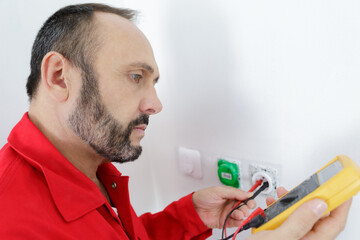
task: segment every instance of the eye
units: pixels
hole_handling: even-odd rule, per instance
[[[137,83],[141,83],[140,82],[143,78],[143,76],[139,74],[130,74],[131,78]]]

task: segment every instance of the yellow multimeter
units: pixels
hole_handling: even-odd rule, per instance
[[[340,155],[335,158],[309,178],[270,205],[264,210],[265,214],[265,220],[263,224],[257,228],[253,228],[252,232],[255,233],[264,230],[270,230],[275,229],[281,225],[289,216],[296,209],[306,201],[317,198],[323,199],[328,205],[327,213],[343,203],[348,199],[357,194],[360,189],[360,168],[355,162],[345,155]]]

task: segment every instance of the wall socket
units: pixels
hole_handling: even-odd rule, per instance
[[[262,194],[266,194],[271,195],[275,197],[276,195],[276,190],[279,186],[279,172],[277,168],[265,165],[255,164],[249,164],[249,171],[251,178],[252,185],[253,184],[255,184],[256,180],[262,179],[266,180],[269,184],[269,187],[262,192]]]
[[[280,169],[281,169],[280,165],[265,163],[255,163],[252,161],[240,160],[232,158],[222,157],[220,158],[231,162],[236,163],[239,167],[239,185],[241,190],[247,191],[255,184],[256,180],[263,179],[269,182],[269,187],[262,192],[262,195],[267,196],[277,197],[276,190],[279,186],[280,182]]]

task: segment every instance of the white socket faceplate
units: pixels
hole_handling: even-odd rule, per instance
[[[179,164],[180,170],[183,174],[188,175],[189,175],[195,178],[200,179],[202,178],[201,157],[200,153],[198,150],[190,149],[182,147],[179,147],[179,152],[178,150],[179,158]]]

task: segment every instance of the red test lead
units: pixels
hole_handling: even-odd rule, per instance
[[[235,240],[238,233],[242,230],[245,230],[243,229],[245,225],[247,225],[250,221],[259,216],[261,216],[263,218],[265,217],[264,210],[261,208],[259,207],[251,213],[248,218],[244,220],[240,226],[238,228],[234,234],[232,240]]]

